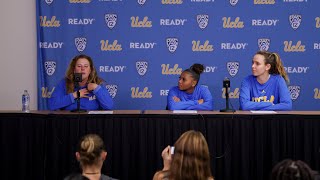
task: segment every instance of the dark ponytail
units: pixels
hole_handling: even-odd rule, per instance
[[[204,66],[201,64],[196,63],[194,64],[188,69],[184,70],[184,72],[188,72],[195,81],[197,81],[197,85],[198,83],[200,78],[200,74],[203,73],[204,69]]]

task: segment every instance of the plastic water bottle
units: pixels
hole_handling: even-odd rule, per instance
[[[22,111],[28,113],[30,112],[30,96],[27,90],[24,90],[24,92],[22,96]]]

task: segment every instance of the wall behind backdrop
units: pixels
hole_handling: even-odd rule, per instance
[[[176,86],[180,73],[194,63],[200,63],[205,65],[205,72],[201,77],[199,84],[207,85],[214,97],[214,110],[223,109],[225,105],[225,100],[222,82],[225,76],[231,80],[230,98],[232,105],[236,110],[240,107],[238,101],[241,83],[244,77],[251,74],[251,63],[253,55],[259,50],[266,50],[279,53],[290,79],[290,83],[288,87],[290,91],[294,110],[320,110],[320,83],[318,79],[320,72],[319,56],[320,52],[320,1],[294,0],[124,0],[37,0],[38,60],[38,109],[47,109],[47,100],[55,89],[55,85],[63,78],[68,65],[71,59],[78,54],[86,54],[92,57],[99,76],[106,80],[108,89],[115,102],[115,109],[165,109],[168,91],[171,87]]]
[[[0,92],[1,96],[0,101],[0,110],[21,110],[22,101],[21,97],[25,88],[29,92],[31,101],[30,106],[31,109],[37,109],[37,58],[36,26],[36,1],[14,0],[8,1],[1,1],[0,10],[0,20],[1,24],[0,33],[0,49],[1,55],[0,78],[1,85]]]

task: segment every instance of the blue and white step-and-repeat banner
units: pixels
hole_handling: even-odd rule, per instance
[[[244,77],[251,74],[251,59],[258,50],[266,50],[279,53],[290,79],[289,89],[291,93],[294,110],[320,110],[320,104],[320,0],[314,0],[37,0],[38,71],[38,109],[48,109],[47,102],[59,81],[64,77],[66,70],[71,59],[78,54],[85,54],[92,57],[99,76],[108,83],[107,87],[115,103],[114,109],[165,109],[167,100],[168,89],[177,85],[179,74],[194,63],[200,63],[205,65],[205,71],[201,76],[199,84],[206,85],[210,90],[214,99],[214,110],[225,108],[225,99],[222,81],[226,76],[231,80],[230,97],[231,104],[235,109],[239,109],[239,95],[241,83]]]

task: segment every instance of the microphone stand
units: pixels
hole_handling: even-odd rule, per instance
[[[79,86],[79,82],[75,82],[75,88],[77,89],[77,93],[76,93],[77,95],[76,99],[75,99],[77,103],[77,109],[71,110],[71,112],[78,112],[79,113],[86,112],[86,110],[82,109],[80,109],[80,95]]]
[[[230,80],[227,78],[225,78],[223,82],[223,86],[225,89],[226,103],[226,107],[225,109],[221,109],[220,112],[235,112],[235,111],[234,109],[230,109],[229,106],[229,94],[228,89],[230,85]]]

